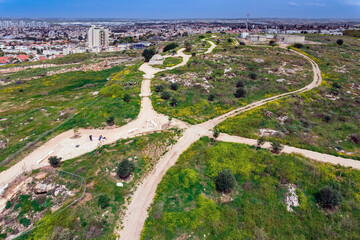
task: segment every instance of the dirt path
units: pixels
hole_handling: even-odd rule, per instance
[[[145,73],[141,88],[141,109],[139,115],[135,120],[124,126],[117,128],[105,130],[91,129],[79,129],[80,138],[73,139],[71,138],[74,134],[72,130],[62,133],[35,150],[22,160],[4,172],[0,173],[0,189],[1,189],[16,178],[19,174],[48,165],[47,158],[51,155],[57,155],[65,160],[73,158],[94,150],[101,145],[113,143],[119,139],[130,138],[139,135],[149,133],[153,131],[160,130],[169,125],[169,118],[164,115],[156,113],[153,109],[150,97],[151,93],[150,85],[152,79],[156,73],[186,65],[191,56],[184,54],[184,49],[180,49],[176,56],[182,56],[183,62],[170,68],[162,69],[157,69],[145,62],[139,69]],[[149,208],[154,198],[157,186],[168,169],[174,165],[181,153],[185,151],[189,146],[203,136],[212,136],[211,130],[218,124],[228,118],[270,102],[287,96],[291,94],[310,90],[320,85],[321,81],[321,73],[317,64],[312,60],[306,56],[294,51],[293,52],[305,58],[310,62],[313,68],[314,78],[310,84],[303,88],[290,93],[286,93],[265,99],[234,110],[203,123],[191,126],[188,124],[175,119],[171,120],[170,126],[175,126],[184,130],[183,135],[179,140],[160,160],[153,170],[144,180],[142,184],[138,185],[126,212],[123,223],[124,228],[118,232],[121,239],[127,240],[132,239],[139,239],[145,221],[148,215],[147,209]],[[333,156],[287,146],[283,151],[298,153],[315,160],[324,161],[330,158],[329,162],[342,164],[358,168],[360,163],[347,159],[337,158]],[[239,142],[247,144],[254,144],[255,140],[242,138],[221,134],[219,140]],[[211,45],[205,54],[211,53],[216,46],[212,41],[208,41]],[[97,139],[100,135],[105,136],[106,140],[98,141]],[[89,134],[93,135],[94,141],[89,141]]]

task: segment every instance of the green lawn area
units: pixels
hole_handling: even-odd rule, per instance
[[[329,164],[317,163],[296,155],[273,155],[268,150],[260,149],[256,150],[246,145],[232,143],[212,142],[207,138],[202,138],[181,155],[175,166],[169,169],[158,187],[156,197],[151,209],[142,234],[142,239],[291,239],[357,239],[360,235],[360,231],[358,223],[360,219],[360,200],[359,196],[360,172]],[[315,197],[324,186],[329,186],[341,193],[342,203],[333,210],[326,210],[318,205]],[[227,194],[222,194],[216,191],[214,182],[218,172],[225,169],[230,169],[235,176],[236,182],[234,190]],[[285,196],[288,190],[288,184],[294,184],[300,205],[293,208],[293,212],[286,211]]]
[[[106,120],[110,117],[115,117],[115,124],[119,126],[123,125],[130,120],[136,117],[140,109],[140,99],[139,95],[142,78],[142,72],[138,71],[139,64],[131,66],[120,66],[105,70],[96,72],[92,71],[84,72],[72,72],[50,76],[40,78],[26,81],[21,81],[0,87],[0,140],[7,142],[7,147],[0,152],[0,162],[26,145],[34,140],[47,131],[65,123],[53,133],[50,137],[67,130],[76,127],[102,127],[106,126]],[[124,98],[126,94],[130,96],[128,103]],[[93,92],[100,92],[95,96]]]
[[[285,144],[351,158],[360,159],[360,130],[359,125],[360,107],[359,103],[360,89],[360,65],[359,61],[360,57],[360,42],[356,38],[346,37],[341,37],[345,41],[341,47],[335,43],[339,37],[309,35],[308,40],[321,41],[325,45],[306,45],[300,50],[311,56],[317,61],[322,72],[323,82],[320,87],[309,92],[298,94],[282,100],[264,106],[229,119],[219,125],[221,131],[229,134],[252,138],[259,138],[259,129],[271,129],[280,133],[267,137],[268,140],[278,140]]]
[[[154,65],[154,67],[162,69],[166,69],[165,68],[174,66],[180,64],[182,61],[182,57],[166,57],[162,65]]]
[[[155,110],[162,113],[188,122],[193,124],[205,121],[214,117],[225,113],[233,109],[250,103],[257,100],[298,89],[304,86],[312,81],[312,72],[311,65],[304,59],[299,56],[293,54],[286,50],[274,47],[264,47],[236,46],[232,43],[228,43],[226,38],[224,39],[220,38],[220,42],[213,54],[204,55],[198,54],[190,60],[187,65],[176,69],[158,73],[152,81],[152,99]],[[245,96],[235,97],[235,93],[240,87],[246,91]],[[178,83],[178,90],[171,89],[171,83]],[[156,92],[155,86],[162,85],[164,90]],[[167,99],[162,97],[164,91],[169,93]]]
[[[129,199],[134,187],[144,175],[150,171],[165,151],[168,146],[175,143],[178,136],[176,132],[172,131],[164,131],[166,132],[155,133],[131,139],[120,140],[113,144],[104,146],[94,151],[77,158],[63,162],[60,169],[84,176],[87,187],[85,198],[73,206],[51,219],[52,213],[49,212],[40,222],[45,222],[45,224],[19,239],[115,239],[114,234],[114,229],[125,210],[124,203]],[[123,187],[116,187],[116,182],[123,182],[120,178],[116,176],[115,170],[120,161],[126,158],[130,158],[136,164],[131,178],[130,176],[131,181],[125,182]],[[104,208],[100,208],[98,203],[100,196],[106,196],[109,200],[109,205]]]

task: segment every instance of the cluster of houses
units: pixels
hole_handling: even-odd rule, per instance
[[[303,35],[280,34],[275,35],[273,34],[254,34],[246,32],[242,32],[241,34],[241,38],[251,42],[257,43],[261,43],[269,41],[273,41],[281,44],[285,44],[304,43],[305,41],[305,36]]]
[[[21,54],[17,55],[9,55],[0,57],[0,65],[11,64],[27,62],[33,62],[40,61],[57,58],[62,56],[64,55],[54,55],[47,57],[48,56],[38,55],[30,55]]]

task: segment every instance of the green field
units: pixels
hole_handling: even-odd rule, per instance
[[[311,82],[312,78],[312,72],[311,65],[306,60],[283,49],[278,48],[264,47],[235,46],[233,43],[228,43],[226,38],[221,40],[213,54],[205,55],[198,54],[192,58],[186,66],[164,72],[158,73],[152,81],[152,99],[155,110],[162,113],[188,122],[192,124],[198,123],[212,118],[227,112],[237,107],[243,106],[251,102],[282,93],[292,91],[300,88]],[[247,94],[243,97],[235,98],[235,94],[238,88],[244,88]],[[170,84],[174,82],[179,85],[178,90],[172,90]],[[155,86],[162,85],[164,90],[156,92]],[[164,91],[169,93],[168,99],[161,98]],[[172,99],[176,99],[177,104],[173,104]]]
[[[359,171],[331,165],[314,162],[300,156],[283,154],[279,155],[273,155],[267,150],[260,149],[256,150],[246,145],[232,143],[212,142],[207,138],[202,138],[182,154],[174,167],[170,168],[158,186],[156,197],[142,233],[142,239],[263,239],[357,239],[360,235],[358,223],[360,219],[359,176]],[[316,196],[323,186],[330,186],[340,192],[342,197],[342,204],[332,210],[323,209],[316,202]],[[236,184],[232,193],[222,194],[216,191],[214,182],[218,172],[229,168],[236,178]],[[294,184],[300,203],[299,207],[293,207],[293,212],[286,211],[285,198],[288,184]]]
[[[307,37],[314,41],[322,41],[325,45],[306,45],[299,50],[314,58],[322,72],[323,82],[320,87],[309,92],[298,94],[282,100],[264,106],[229,119],[219,125],[221,132],[257,139],[259,135],[259,129],[273,129],[280,133],[267,137],[268,140],[279,140],[285,144],[346,157],[360,159],[360,138],[359,131],[360,107],[359,103],[360,89],[359,71],[360,67],[360,41],[354,38],[342,37],[344,43],[341,47],[335,43],[338,37],[312,35]],[[281,121],[281,117],[287,117],[286,121]]]
[[[4,86],[0,86],[0,140],[7,142],[7,147],[0,152],[0,162],[26,145],[36,139],[45,132],[65,123],[65,124],[55,131],[53,136],[63,131],[77,127],[102,127],[106,126],[106,120],[110,117],[114,117],[116,125],[120,126],[125,124],[136,117],[140,109],[140,98],[139,96],[142,77],[142,72],[138,71],[139,64],[127,67],[121,66],[97,72],[92,71],[84,72],[72,72],[39,78],[25,81],[21,80],[15,82]],[[124,98],[126,94],[130,96],[128,103]],[[94,96],[94,92],[100,93]]]

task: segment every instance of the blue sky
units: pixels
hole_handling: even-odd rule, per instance
[[[252,17],[279,17],[310,18],[360,18],[360,0],[0,0],[0,16],[5,17],[74,17],[85,18],[89,17],[98,18],[106,17],[117,18],[243,18],[246,13],[250,13]]]

